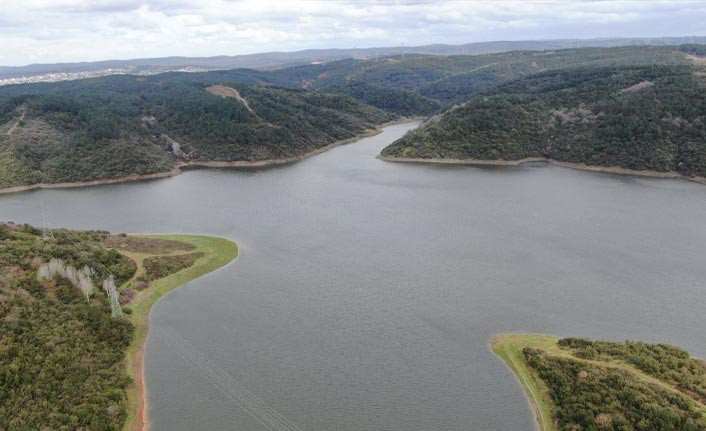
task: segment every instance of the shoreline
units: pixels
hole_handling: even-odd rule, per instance
[[[147,388],[145,377],[144,356],[146,340],[149,332],[150,322],[150,314],[152,306],[164,296],[178,287],[228,264],[238,256],[238,248],[236,243],[225,238],[201,235],[178,235],[132,235],[179,241],[197,246],[195,251],[200,251],[205,254],[190,267],[152,282],[149,288],[138,293],[136,297],[126,306],[133,311],[128,315],[135,328],[134,333],[130,344],[125,352],[125,368],[128,375],[132,378],[133,383],[126,388],[127,401],[127,416],[123,426],[123,431],[147,431],[149,426]],[[117,251],[123,255],[133,260],[137,259],[141,260],[147,257],[161,254],[134,253],[122,250]]]
[[[98,180],[56,183],[41,183],[4,188],[0,188],[0,195],[43,189],[57,189],[87,187],[99,185],[105,185],[172,177],[180,174],[186,169],[193,167],[224,168],[256,168],[281,165],[297,162],[322,153],[338,146],[348,144],[367,137],[374,136],[381,133],[383,128],[397,124],[419,121],[419,118],[412,118],[405,117],[384,123],[352,137],[336,141],[300,155],[283,158],[269,159],[254,161],[201,161],[177,162],[170,171],[139,175],[130,175],[121,177]]]
[[[554,431],[552,420],[551,408],[545,399],[544,389],[539,381],[534,378],[522,357],[521,352],[525,339],[530,339],[540,345],[555,344],[559,338],[540,334],[526,334],[506,333],[495,335],[490,341],[489,346],[491,351],[501,359],[510,370],[525,393],[529,405],[534,417],[535,428],[539,431]]]
[[[647,373],[625,359],[605,360],[598,358],[583,358],[572,353],[570,348],[563,347],[559,345],[560,338],[552,335],[525,333],[501,333],[492,337],[489,346],[492,352],[502,359],[514,375],[516,380],[524,391],[534,414],[539,431],[555,431],[555,420],[556,406],[550,394],[546,383],[537,376],[524,357],[523,349],[527,347],[541,350],[546,354],[554,357],[570,359],[574,361],[599,367],[631,373],[641,383],[657,386],[664,390],[673,394],[684,395],[690,397],[702,414],[706,416],[706,403],[678,387],[678,383]]]
[[[548,163],[556,166],[584,171],[599,172],[646,177],[659,178],[682,179],[702,184],[706,184],[706,177],[695,176],[691,177],[672,171],[665,172],[649,170],[637,170],[612,166],[589,165],[581,163],[566,162],[543,157],[530,157],[514,160],[492,159],[450,159],[414,158],[390,156],[385,156],[380,154],[375,158],[389,162],[412,163],[441,164],[457,165],[480,166],[515,166],[527,163],[540,162]]]

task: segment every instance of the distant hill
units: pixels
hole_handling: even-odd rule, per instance
[[[445,56],[409,55],[404,58],[392,57],[375,60],[346,60],[318,65],[308,65],[263,72],[260,79],[283,85],[299,85],[304,88],[344,92],[383,109],[390,109],[403,114],[418,113],[427,114],[435,103],[437,108],[451,105],[493,88],[501,83],[550,70],[575,67],[619,65],[687,64],[686,56],[675,47],[630,46],[610,48],[588,48],[542,51],[514,51],[502,53],[467,56]],[[383,90],[396,92],[400,95],[413,93],[428,101],[418,100],[421,110],[417,111],[399,106],[390,106],[396,99],[389,96],[376,98]]]
[[[499,41],[471,43],[459,45],[437,44],[405,47],[401,46],[357,49],[313,49],[289,52],[270,52],[231,56],[197,57],[173,57],[70,63],[46,64],[35,64],[24,66],[0,66],[0,80],[14,78],[54,74],[66,74],[66,76],[46,76],[41,80],[48,81],[86,77],[81,75],[91,73],[109,74],[116,73],[151,74],[184,69],[207,70],[220,70],[240,68],[269,69],[287,67],[305,64],[327,62],[350,58],[357,59],[369,59],[407,54],[447,55],[473,55],[524,50],[538,51],[573,48],[631,46],[647,45],[656,46],[670,46],[688,43],[701,44],[706,43],[706,36],[692,36],[690,37],[631,38],[567,39],[530,41]]]

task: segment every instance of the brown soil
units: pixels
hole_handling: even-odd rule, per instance
[[[149,430],[149,421],[147,417],[148,405],[148,399],[144,382],[144,371],[143,360],[145,344],[144,341],[134,354],[135,361],[134,362],[135,366],[134,375],[138,377],[134,381],[138,393],[141,399],[139,401],[140,408],[137,415],[136,424],[131,431],[144,431]]]
[[[627,88],[620,90],[619,93],[633,93],[654,85],[654,83],[650,81],[643,81],[639,83]]]
[[[132,175],[123,177],[101,180],[82,182],[50,183],[41,183],[23,186],[17,186],[8,188],[0,189],[0,194],[26,191],[38,189],[65,188],[81,187],[97,185],[113,184],[123,182],[144,180],[168,177],[178,175],[181,171],[178,166],[170,171],[144,175]]]
[[[695,55],[691,55],[687,54],[686,57],[688,59],[694,64],[697,65],[706,65],[706,57],[700,57]]]

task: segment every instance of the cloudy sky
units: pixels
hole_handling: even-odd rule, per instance
[[[153,57],[176,55],[193,56],[232,55],[277,50],[287,51],[311,48],[416,45],[435,43],[462,43],[482,41],[566,38],[679,36],[706,35],[706,1],[658,1],[636,0],[586,1],[559,0],[555,1],[456,0],[442,1],[360,1],[178,0],[0,0],[0,65],[21,65],[40,62],[64,62]]]

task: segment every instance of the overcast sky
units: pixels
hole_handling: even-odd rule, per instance
[[[10,65],[155,57],[175,55],[192,56],[231,55],[278,50],[287,51],[311,48],[340,48],[457,43],[499,40],[611,37],[644,37],[706,35],[706,1],[650,1],[646,0],[580,1],[382,1],[362,0],[358,1],[180,0],[0,0],[0,65]]]

